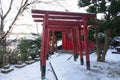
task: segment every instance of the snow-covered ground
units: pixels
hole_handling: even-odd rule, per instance
[[[113,50],[108,50],[108,53],[106,57],[106,62],[102,63],[103,62],[96,62],[96,54],[94,53],[90,55],[90,58],[91,70],[86,70],[86,64],[82,65],[80,65],[80,63],[79,59],[75,62],[73,61],[73,57],[70,57],[73,55],[69,54],[57,53],[51,56],[49,60],[47,61],[46,78],[48,80],[55,80],[55,78],[50,67],[49,62],[51,62],[54,68],[56,75],[57,73],[58,80],[120,80],[120,54],[112,54],[111,51]],[[26,66],[20,69],[15,68],[14,71],[11,72],[7,74],[4,74],[0,73],[0,80],[41,80],[41,79],[40,63],[36,62],[34,63]],[[84,62],[85,60],[85,55],[84,57]],[[68,59],[69,58],[71,59]]]

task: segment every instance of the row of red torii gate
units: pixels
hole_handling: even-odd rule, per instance
[[[50,37],[51,37],[50,33],[52,33],[52,52],[54,52],[54,42],[55,32],[61,32],[62,34],[62,45],[63,49],[67,49],[66,46],[68,46],[67,41],[68,41],[66,36],[71,36],[72,50],[73,50],[74,60],[76,61],[77,58],[80,53],[80,57],[81,65],[85,64],[84,63],[83,58],[83,52],[82,43],[83,45],[81,38],[81,34],[85,35],[84,36],[84,43],[86,59],[86,67],[88,71],[90,69],[90,65],[89,50],[88,35],[88,31],[87,31],[88,29],[87,20],[95,20],[96,18],[96,14],[92,13],[83,13],[67,12],[52,11],[38,10],[32,10],[32,17],[34,18],[34,22],[42,22],[43,28],[41,48],[41,55],[40,53],[41,61],[41,77],[44,78],[46,74],[46,61],[50,51]]]

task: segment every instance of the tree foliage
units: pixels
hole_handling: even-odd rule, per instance
[[[37,51],[41,46],[41,37],[37,38],[35,40],[23,39],[20,40],[20,43],[17,48],[18,50],[19,52],[20,50],[20,54],[22,55],[23,60],[26,60],[27,58],[28,53],[29,55],[28,50]]]
[[[90,0],[79,0],[78,3],[79,6],[84,7],[90,4]]]
[[[111,5],[109,7],[108,12],[109,12],[111,16],[115,17],[119,15],[118,14],[120,15],[120,0],[111,0]]]
[[[88,12],[97,13],[103,13],[104,15],[104,19],[100,20],[99,23],[95,23],[98,25],[94,25],[94,29],[93,29],[96,34],[97,35],[101,32],[105,35],[104,39],[103,43],[104,41],[103,50],[102,61],[105,61],[105,57],[109,44],[110,40],[109,39],[119,35],[120,37],[120,27],[119,29],[120,25],[119,21],[120,19],[120,0],[86,0],[82,1],[84,0],[79,0],[78,3],[78,4],[80,7],[84,7],[88,6],[87,12],[88,10]],[[100,52],[98,48],[100,47],[99,41],[100,43],[101,41],[97,39],[99,39],[98,36],[97,36],[96,41],[96,45],[98,45],[97,50],[97,52],[100,56]],[[88,3],[90,4],[85,4]],[[98,57],[100,57],[99,55]]]

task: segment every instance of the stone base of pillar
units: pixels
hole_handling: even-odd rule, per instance
[[[33,60],[29,61],[25,61],[26,64],[31,64],[35,62],[36,61]]]
[[[40,61],[40,58],[35,58],[35,61]]]
[[[4,69],[1,69],[1,73],[5,73],[5,74],[10,72],[14,70],[14,69],[10,67],[11,68],[6,69],[2,68]]]
[[[14,66],[17,68],[21,68],[27,65],[24,63],[21,64],[18,64]]]

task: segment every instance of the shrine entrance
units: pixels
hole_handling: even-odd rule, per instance
[[[84,43],[85,47],[86,63],[86,69],[89,70],[90,68],[90,62],[88,46],[88,34],[87,30],[88,30],[87,20],[95,20],[96,18],[96,14],[90,13],[82,13],[66,12],[51,11],[39,10],[32,10],[32,17],[34,18],[34,22],[42,22],[43,24],[42,42],[41,51],[40,57],[41,55],[41,72],[42,70],[41,76],[42,78],[45,77],[46,71],[46,61],[49,54],[50,48],[50,33],[52,33],[52,52],[54,52],[54,43],[55,31],[62,32],[62,36],[67,36],[64,34],[71,34],[72,46],[74,58],[75,62],[78,57],[79,54],[80,56],[81,65],[83,65],[84,64],[83,57],[81,34],[82,32],[84,35]],[[67,43],[64,41],[63,41],[64,43],[65,44]],[[65,39],[61,39],[63,40]],[[65,45],[63,46],[65,47]]]

